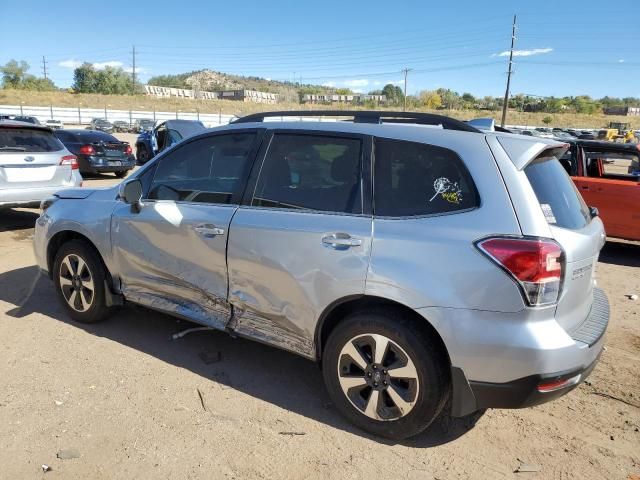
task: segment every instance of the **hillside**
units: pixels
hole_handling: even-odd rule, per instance
[[[234,114],[239,116],[254,112],[274,110],[333,109],[353,109],[353,107],[342,105],[319,105],[307,106],[292,102],[284,102],[277,105],[271,105],[220,100],[194,100],[178,98],[158,98],[141,95],[72,94],[67,92],[42,92],[7,89],[0,89],[0,105],[19,105],[44,106],[96,108],[107,108],[115,110],[152,111],[169,111]],[[602,114],[587,115],[566,113],[561,114],[531,113],[509,111],[508,124],[543,126],[542,119],[549,116],[553,119],[550,126],[569,127],[600,128],[612,121],[632,122],[633,128],[640,129],[640,117],[606,116]],[[432,112],[464,120],[474,118],[491,116],[499,120],[500,113],[480,110],[431,110]]]

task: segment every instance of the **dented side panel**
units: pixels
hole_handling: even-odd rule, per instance
[[[371,247],[372,218],[368,216],[340,215],[242,206],[235,215],[231,227],[228,251],[229,279],[230,283],[229,300],[234,306],[234,318],[228,327],[239,334],[265,342],[310,358],[315,358],[314,337],[317,320],[326,307],[338,299],[351,295],[363,295]],[[345,249],[334,249],[323,244],[322,237],[331,232],[344,232],[362,241],[361,245]]]
[[[168,201],[153,201],[145,204],[139,213],[132,212],[131,207],[123,204],[115,210],[112,219],[112,235],[113,255],[121,276],[122,291],[127,300],[172,313],[215,328],[223,329],[232,314],[227,299],[228,283],[226,261],[226,245],[230,221],[237,207],[233,206],[174,202]],[[218,229],[218,234],[211,234],[213,229]]]

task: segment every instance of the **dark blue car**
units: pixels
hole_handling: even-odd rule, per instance
[[[206,129],[202,122],[189,120],[168,120],[161,123],[152,130],[142,132],[138,137],[136,141],[136,156],[138,163],[143,164],[147,162],[160,152],[178,143],[184,139],[200,133]]]

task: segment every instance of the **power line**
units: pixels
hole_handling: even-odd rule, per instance
[[[511,46],[510,50],[506,89],[504,98],[503,109],[502,113],[501,126],[504,127],[506,121],[507,109],[509,96],[510,82],[512,73],[513,57],[515,41],[516,21],[516,15],[514,15],[512,27]]]

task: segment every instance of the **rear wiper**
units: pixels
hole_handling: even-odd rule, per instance
[[[3,146],[5,147],[0,147],[0,151],[15,151],[22,152],[26,151],[26,148],[25,147],[21,147],[15,146],[14,147],[10,146]]]

